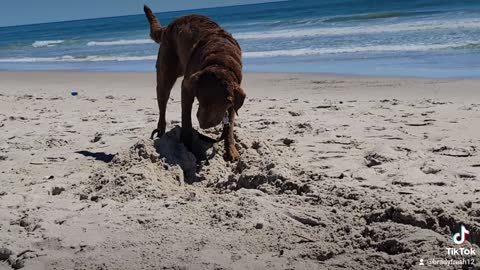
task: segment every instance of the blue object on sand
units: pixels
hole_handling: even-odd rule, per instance
[[[77,96],[78,94],[78,92],[74,91],[72,91],[71,94],[73,96]]]

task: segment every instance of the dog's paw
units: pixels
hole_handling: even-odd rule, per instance
[[[153,140],[156,138],[161,138],[163,136],[164,132],[163,133],[158,129],[154,129],[156,130],[153,130],[151,134],[150,139]]]
[[[240,160],[240,155],[237,149],[233,146],[232,146],[230,147],[229,147],[225,154],[225,159],[226,161],[230,161],[232,162]]]

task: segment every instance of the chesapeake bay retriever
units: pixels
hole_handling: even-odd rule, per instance
[[[235,116],[243,104],[246,95],[241,87],[242,75],[241,49],[237,41],[217,24],[205,16],[193,15],[177,18],[166,27],[162,27],[154,14],[149,7],[145,6],[144,10],[150,25],[150,36],[156,42],[161,44],[156,63],[157,86],[156,90],[159,109],[159,119],[157,128],[152,134],[152,138],[157,132],[159,137],[165,133],[166,124],[165,115],[167,104],[171,90],[178,77],[184,76],[181,87],[182,123],[181,141],[191,150],[194,131],[192,127],[191,112],[195,96],[199,103],[197,118],[201,129],[214,127],[224,121],[224,129],[223,134],[226,153],[225,160],[234,161],[239,160],[240,156],[235,146],[234,135],[234,124]]]

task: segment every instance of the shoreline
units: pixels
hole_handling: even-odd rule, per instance
[[[247,76],[252,75],[262,75],[285,76],[297,76],[329,78],[361,78],[384,79],[398,79],[429,80],[452,81],[464,80],[467,81],[480,81],[480,77],[439,77],[395,75],[366,75],[360,74],[338,73],[308,72],[265,72],[261,71],[257,72],[249,71],[242,73]],[[49,74],[74,74],[76,73],[81,74],[102,75],[128,74],[132,75],[137,74],[143,75],[148,74],[155,74],[156,70],[148,71],[133,71],[125,70],[127,71],[118,70],[120,71],[97,70],[84,70],[80,69],[76,70],[65,69],[39,70],[4,70],[0,69],[0,76],[2,73],[17,74],[31,74],[40,73]],[[179,77],[180,80],[183,77]]]

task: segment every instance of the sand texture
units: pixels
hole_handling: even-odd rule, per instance
[[[180,99],[179,82],[175,85],[167,111],[167,135],[154,141],[148,138],[157,121],[154,73],[8,72],[1,72],[0,81],[0,269],[319,269],[463,269],[459,267],[426,267],[417,265],[421,258],[447,259],[446,247],[454,247],[451,237],[464,224],[471,232],[465,247],[480,248],[480,81],[283,74],[247,74],[244,84],[248,97],[239,114],[236,135],[241,161],[227,164],[223,158],[223,142],[214,145],[197,141],[195,154],[188,152],[180,141]],[[201,132],[217,138],[220,128]],[[70,91],[77,91],[79,96],[71,96]]]

